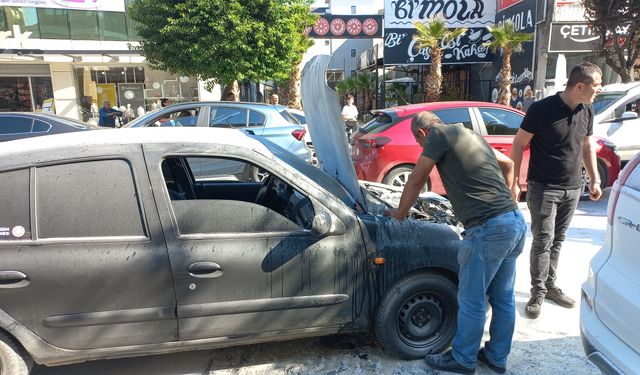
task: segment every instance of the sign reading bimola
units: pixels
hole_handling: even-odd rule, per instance
[[[442,16],[445,20],[449,28],[465,27],[469,29],[463,36],[443,47],[445,49],[443,59],[444,64],[492,62],[492,53],[482,44],[491,38],[486,26],[493,25],[495,18],[496,0],[385,0],[385,30],[384,61],[385,65],[422,64],[427,64],[431,62],[429,49],[417,49],[413,37],[416,32],[415,22],[424,22],[437,15]]]
[[[315,25],[306,29],[304,33],[313,38],[382,38],[382,15],[322,15],[317,20]]]
[[[60,9],[84,10],[99,11],[104,11],[125,12],[125,7],[124,0],[0,0],[0,6],[23,7],[51,8]]]
[[[385,0],[385,29],[392,28],[407,28],[412,29],[416,21],[423,22],[436,15],[441,15],[446,19],[448,27],[467,27],[474,28],[488,26],[494,23],[496,7],[496,0]]]
[[[511,60],[511,64],[512,106],[516,107],[517,103],[523,101],[527,88],[533,89],[533,62],[535,50],[535,44],[533,40],[532,41],[523,43],[524,52],[520,53],[513,53]],[[508,20],[513,22],[517,31],[523,33],[532,33],[535,31],[536,13],[536,0],[524,0],[515,2],[503,10],[497,12],[496,20],[499,25]],[[502,76],[502,54],[498,52],[494,56],[494,68],[495,76],[494,87],[496,87],[496,92],[492,94],[492,99],[497,97],[497,88],[499,87]]]

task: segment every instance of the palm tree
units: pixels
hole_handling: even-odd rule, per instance
[[[464,34],[468,28],[462,28],[448,29],[446,26],[446,20],[440,15],[436,15],[423,23],[419,22],[415,23],[417,33],[412,37],[416,42],[416,49],[430,48],[431,65],[429,74],[423,77],[423,85],[427,101],[438,101],[440,96],[442,83],[442,62],[443,50],[442,46],[448,44]]]
[[[488,47],[495,53],[500,48],[502,52],[503,67],[502,65],[499,97],[497,103],[509,106],[511,98],[511,58],[514,53],[520,53],[524,51],[523,47],[523,43],[533,40],[533,33],[518,33],[513,22],[508,20],[499,26],[488,27],[492,35],[492,40],[483,44]]]
[[[375,90],[375,76],[367,73],[361,73],[339,82],[336,86],[336,91],[341,98],[348,94],[352,94],[358,98],[356,105],[359,107],[359,112],[364,113],[368,112],[372,109],[373,103],[373,94]]]

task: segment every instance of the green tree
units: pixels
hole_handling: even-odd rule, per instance
[[[521,33],[517,31],[513,22],[508,20],[500,25],[489,27],[492,37],[491,41],[485,43],[484,45],[490,47],[494,54],[499,48],[502,52],[502,66],[499,97],[497,102],[504,105],[510,105],[511,95],[511,77],[512,73],[511,62],[512,55],[515,53],[520,53],[524,51],[523,44],[533,39],[533,33]]]
[[[599,34],[601,42],[599,52],[605,58],[605,62],[620,76],[623,82],[634,81],[634,69],[636,62],[640,56],[640,23],[638,19],[640,15],[640,0],[612,0],[608,1],[596,0],[584,0],[585,14],[595,32]]]
[[[373,74],[365,73],[362,73],[352,76],[340,82],[336,86],[336,91],[341,98],[348,94],[353,94],[356,98],[356,105],[360,113],[368,113],[373,107],[373,102],[375,89],[375,77]]]
[[[299,62],[308,45],[305,41],[304,28],[313,24],[315,17],[310,11],[310,0],[137,0],[130,4],[128,12],[137,24],[136,30],[140,38],[140,47],[151,67],[184,75],[196,76],[201,79],[229,85],[236,81],[250,80],[254,81],[267,80],[279,81],[288,79],[294,65]]]
[[[301,97],[301,84],[302,68],[301,64],[303,56],[302,57],[302,53],[293,65],[290,75],[288,85],[288,99],[287,106],[291,108],[302,110]],[[302,46],[305,51],[313,45],[313,39],[306,37],[301,41]]]
[[[413,37],[416,42],[416,49],[429,48],[429,52],[431,59],[431,64],[429,74],[423,78],[423,86],[425,90],[425,96],[427,101],[438,101],[441,93],[443,76],[442,75],[442,64],[443,50],[442,46],[448,44],[464,34],[468,28],[460,28],[448,29],[446,25],[446,21],[441,15],[436,15],[423,23],[419,22],[415,22],[416,32]]]

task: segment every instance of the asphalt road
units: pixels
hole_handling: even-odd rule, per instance
[[[49,368],[41,367],[35,369],[34,375],[105,375],[109,374],[130,375],[144,375],[231,374],[237,375],[260,374],[392,374],[396,375],[415,374],[438,374],[427,368],[421,360],[404,361],[391,357],[372,336],[337,336],[240,347],[123,359],[96,361],[80,364]],[[579,337],[579,308],[565,309],[550,302],[544,304],[541,316],[535,320],[524,317],[523,309],[530,296],[528,262],[531,239],[529,234],[524,253],[519,257],[517,266],[516,297],[518,311],[512,352],[509,358],[508,373],[522,375],[599,374],[598,370],[585,359]],[[606,232],[606,208],[609,188],[599,202],[581,202],[567,234],[567,238],[561,254],[558,275],[558,285],[570,296],[579,301],[581,284],[586,279],[589,261],[603,243]],[[476,374],[495,374],[490,370],[479,365]],[[529,223],[529,216],[524,203],[520,205]]]

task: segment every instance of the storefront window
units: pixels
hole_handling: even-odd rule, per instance
[[[40,38],[40,32],[38,26],[38,18],[36,8],[16,7],[4,7],[4,12],[2,12],[4,16],[0,15],[0,30],[12,30],[14,25],[19,25],[21,32],[32,32],[30,38]]]
[[[100,36],[98,28],[98,21],[97,12],[90,11],[69,10],[69,22],[73,39],[80,40],[99,40]]]
[[[119,12],[100,12],[98,14],[100,27],[100,31],[102,40],[124,41],[128,40],[127,29],[127,25],[125,19],[125,13]]]
[[[54,99],[53,93],[52,82],[50,77],[32,77],[31,82],[33,95],[33,99],[35,106],[36,110],[48,107],[47,106],[46,103]]]
[[[68,10],[59,9],[37,8],[37,15],[40,27],[41,37],[45,39],[70,39],[69,27],[67,15],[68,15]]]
[[[26,77],[0,77],[0,111],[4,112],[11,111],[32,111],[33,109],[29,84],[29,79]]]

